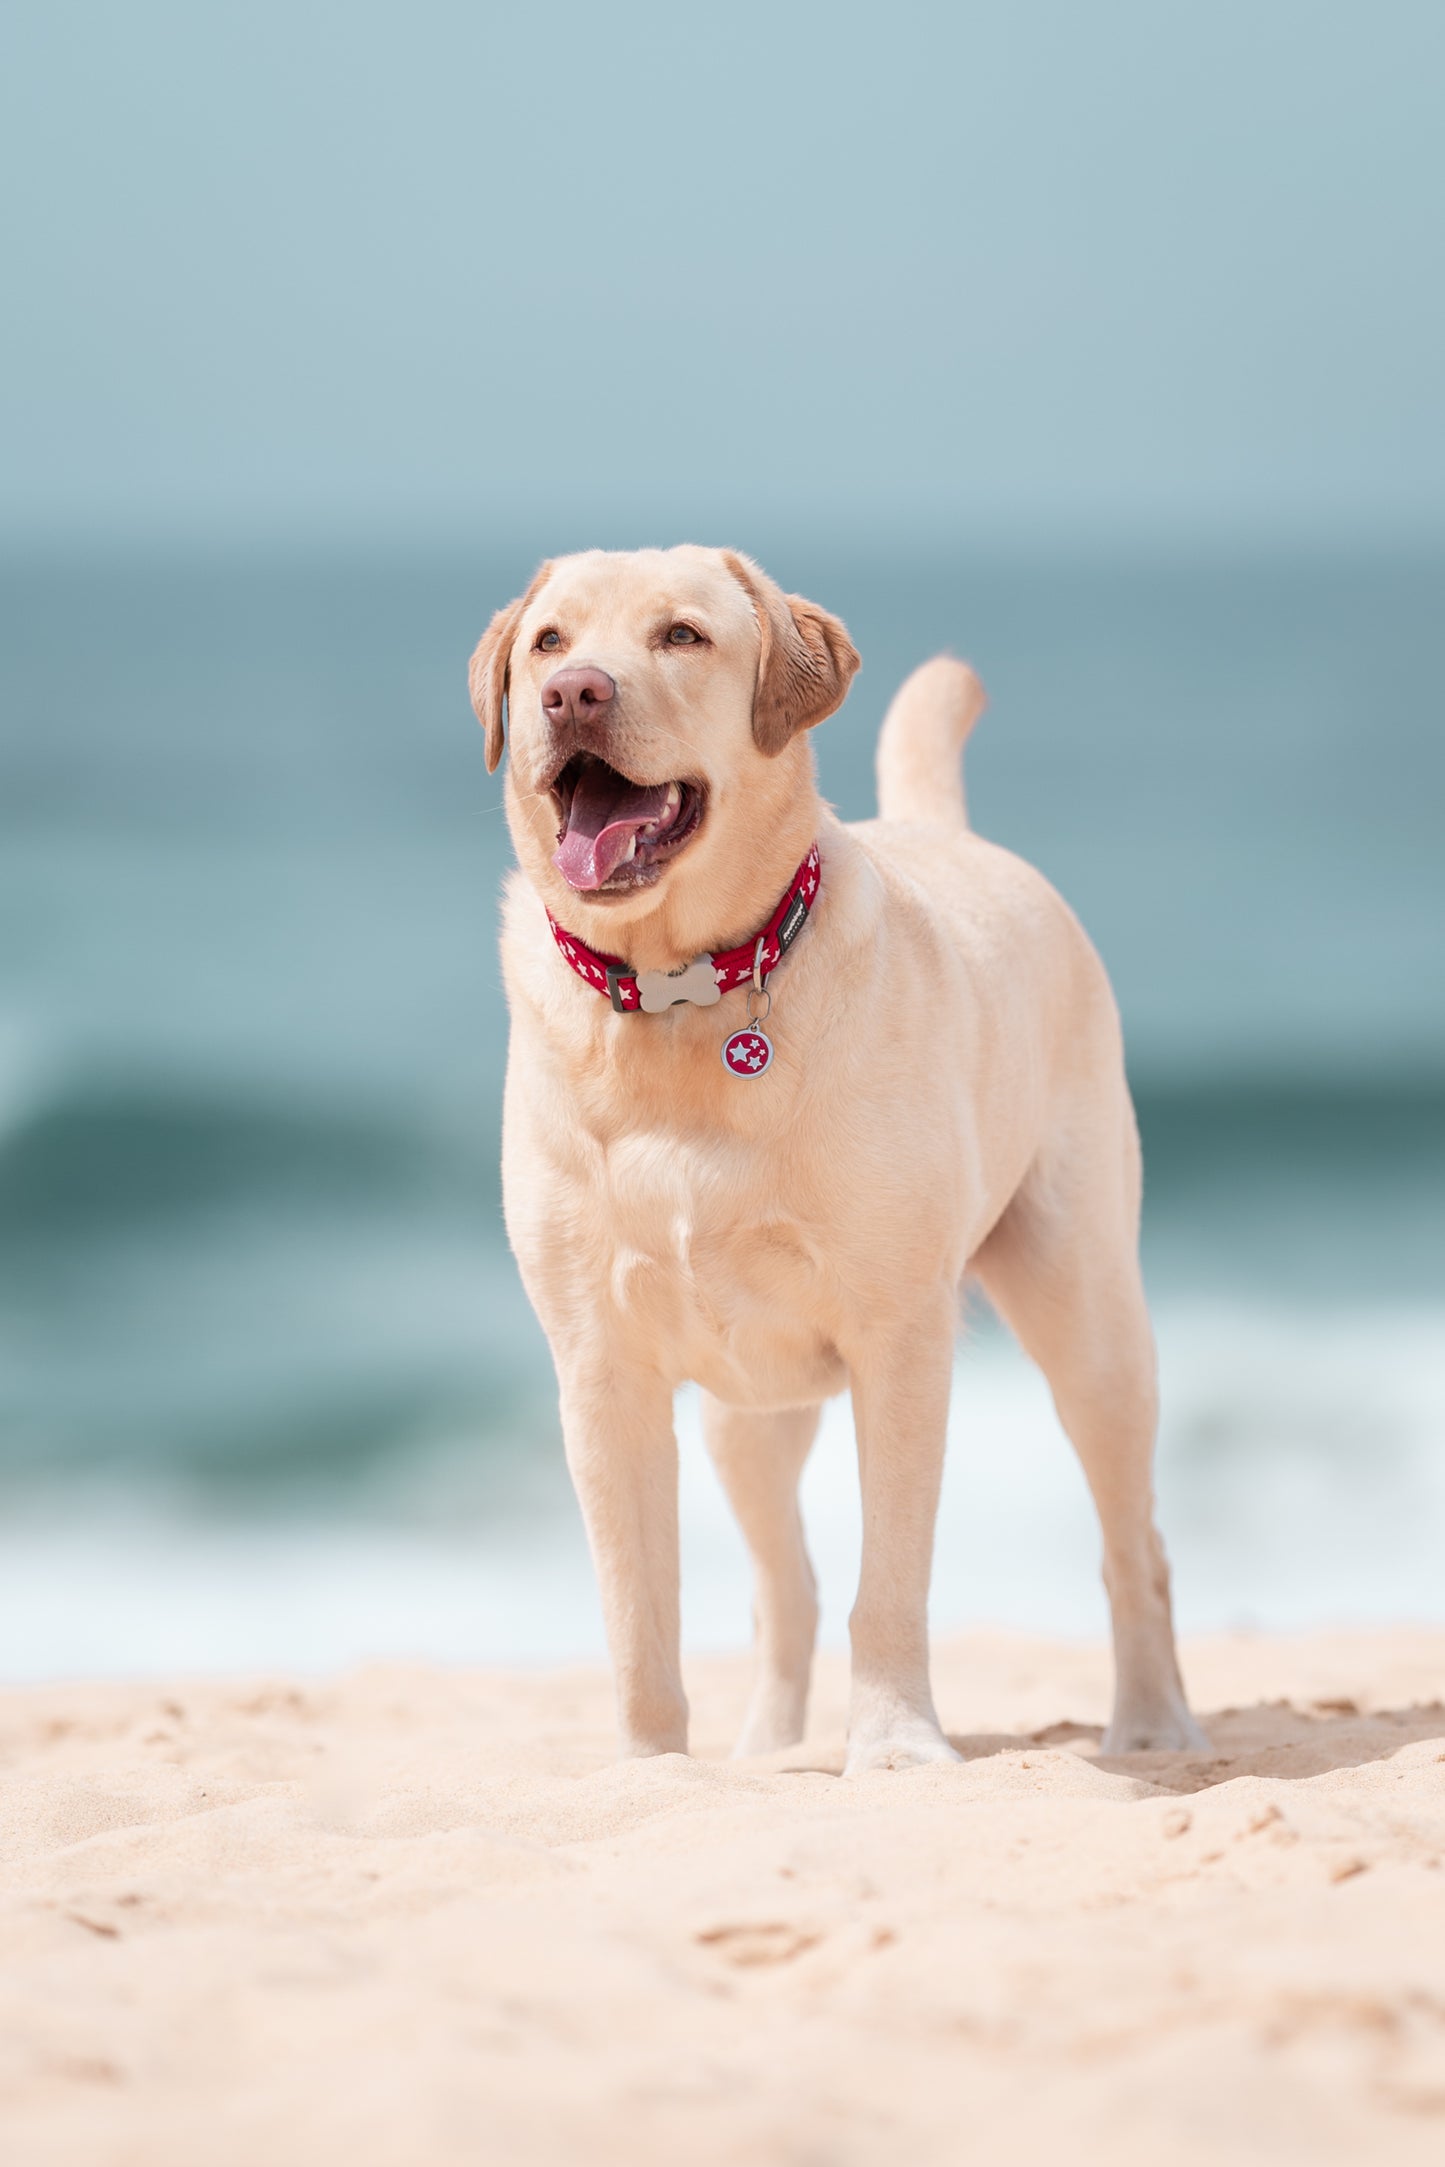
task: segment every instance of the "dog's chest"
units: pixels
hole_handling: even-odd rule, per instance
[[[673,1375],[692,1378],[731,1402],[765,1404],[837,1391],[844,1380],[829,1328],[829,1286],[822,1245],[784,1182],[760,1167],[755,1154],[710,1141],[692,1146],[635,1138],[621,1140],[607,1153],[604,1208],[610,1232],[608,1269],[610,1302],[628,1336],[641,1335]]]

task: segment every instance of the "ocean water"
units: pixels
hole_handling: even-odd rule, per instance
[[[504,1247],[495,1162],[506,1029],[495,950],[495,901],[509,843],[465,694],[465,657],[491,610],[524,583],[536,552],[493,542],[470,555],[66,558],[0,570],[0,1673],[340,1664],[372,1655],[560,1661],[601,1647],[595,1596],[562,1462],[549,1362]],[[817,734],[823,788],[847,815],[870,811],[872,746],[884,703],[906,668],[942,645],[972,656],[994,701],[968,753],[974,824],[1039,863],[1077,907],[1119,990],[1147,1155],[1146,1262],[1159,1325],[1165,1410],[1159,1481],[1186,1625],[1445,1615],[1445,752],[1437,637],[1445,559],[1425,553],[1153,559],[918,557],[784,537],[752,544],[782,579],[844,613],[866,662],[849,707]],[[1084,1633],[1103,1626],[1090,1509],[1041,1382],[982,1311],[962,1344],[938,1556],[936,1617]],[[686,1635],[694,1647],[746,1638],[746,1567],[682,1401]],[[843,1632],[858,1544],[847,1403],[831,1408],[804,1491],[832,1637]]]

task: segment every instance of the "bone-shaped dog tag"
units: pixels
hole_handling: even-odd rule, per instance
[[[702,956],[673,972],[645,971],[636,974],[641,1009],[648,1013],[658,1013],[682,1001],[705,1008],[718,1002],[721,994],[711,957]]]

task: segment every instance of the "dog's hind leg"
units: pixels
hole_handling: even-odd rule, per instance
[[[814,1575],[806,1548],[798,1500],[799,1479],[816,1432],[820,1409],[809,1407],[767,1413],[728,1406],[703,1393],[703,1422],[707,1445],[752,1556],[755,1588],[754,1615],[758,1667],[754,1691],[735,1750],[738,1755],[764,1753],[797,1743],[803,1737],[818,1612]]]
[[[1077,1451],[1102,1524],[1104,1578],[1111,1605],[1116,1666],[1115,1710],[1103,1744],[1107,1752],[1198,1749],[1207,1744],[1186,1703],[1174,1646],[1168,1566],[1154,1519],[1152,1467],[1157,1419],[1156,1353],[1136,1257],[1140,1178],[1137,1135],[1121,1079],[1117,1093],[1075,1120],[1048,1145],[971,1266],[992,1301],[1048,1380],[1061,1422]]]

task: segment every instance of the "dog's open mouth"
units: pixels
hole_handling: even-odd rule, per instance
[[[686,781],[636,784],[593,754],[575,754],[550,786],[559,817],[558,846],[553,862],[575,891],[619,893],[648,885],[657,879],[665,863],[689,841],[699,826],[704,810],[704,791],[699,784]]]

